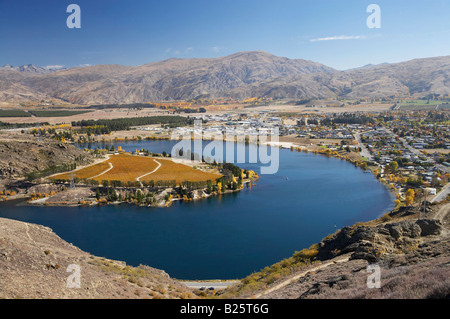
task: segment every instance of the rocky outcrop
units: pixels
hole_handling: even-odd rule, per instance
[[[410,220],[380,225],[375,227],[363,226],[345,227],[329,238],[324,239],[320,244],[319,252],[317,256],[317,260],[326,260],[347,253],[352,253],[351,259],[364,259],[374,263],[380,256],[386,253],[402,253],[413,249],[419,245],[422,241],[422,237],[439,235],[442,231],[443,227],[442,223],[437,220],[425,219],[423,220]]]

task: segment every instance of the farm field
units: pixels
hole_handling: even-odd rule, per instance
[[[79,115],[92,112],[93,111],[87,110],[89,111],[83,110],[34,110],[28,112],[37,117],[65,117],[70,116]]]
[[[98,175],[105,171],[110,167],[106,160],[105,162],[98,163],[73,172],[73,176],[79,179],[88,179]],[[71,173],[65,173],[54,176],[53,179],[69,180],[70,178]]]
[[[124,154],[111,156],[108,160],[84,168],[73,172],[73,176],[79,179],[92,179],[100,182],[104,180],[113,181],[120,181],[124,182],[141,180],[142,181],[175,181],[179,183],[186,181],[194,182],[211,180],[214,181],[222,176],[219,174],[210,173],[199,170],[187,165],[176,163],[169,159],[154,158]],[[69,180],[72,173],[68,172],[53,176],[52,179],[57,180]]]
[[[171,160],[165,159],[157,159],[157,161],[161,163],[161,167],[155,172],[140,179],[143,181],[168,181],[175,180],[177,184],[181,183],[184,181],[196,182],[205,181],[209,180],[214,181],[223,175],[218,174],[205,172],[200,170],[181,163],[176,163]]]
[[[33,116],[29,113],[25,111],[21,110],[0,110],[0,117],[30,117]]]
[[[113,156],[105,163],[112,163],[113,168],[106,173],[93,179],[100,182],[103,180],[114,181],[112,180],[125,182],[130,181],[136,181],[138,177],[150,172],[156,169],[158,165],[152,158],[146,157],[122,154]]]

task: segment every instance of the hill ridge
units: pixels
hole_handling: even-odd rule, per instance
[[[99,104],[153,102],[172,100],[188,100],[200,95],[212,98],[226,98],[243,99],[251,97],[263,97],[279,99],[342,98],[379,97],[438,94],[443,95],[450,94],[450,56],[415,59],[404,62],[378,65],[343,71],[339,71],[319,63],[307,60],[279,57],[263,51],[244,51],[217,58],[170,59],[137,66],[109,65],[99,65],[51,71],[43,73],[27,72],[7,67],[0,68],[0,102],[13,102],[36,101],[44,99],[58,99],[76,104]]]

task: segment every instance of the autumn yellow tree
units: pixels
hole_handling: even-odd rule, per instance
[[[411,206],[414,200],[414,198],[410,196],[407,196],[405,199],[405,206],[407,207]]]
[[[406,197],[412,197],[414,200],[415,194],[415,193],[413,189],[408,189],[406,192]]]

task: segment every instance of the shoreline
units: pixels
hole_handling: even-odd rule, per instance
[[[179,198],[171,198],[170,202],[160,203],[154,205],[148,204],[138,204],[130,202],[125,201],[103,202],[96,202],[73,204],[47,203],[47,200],[51,197],[46,197],[37,199],[32,201],[25,201],[32,196],[26,195],[22,195],[24,196],[9,199],[3,202],[8,202],[16,200],[23,200],[27,205],[25,206],[35,206],[58,207],[88,207],[116,205],[130,205],[142,207],[157,208],[167,208],[171,206],[175,201],[195,202],[206,199],[212,197],[217,197],[234,193],[238,193],[244,189],[245,184],[249,184],[253,182],[252,180],[244,180],[242,183],[243,187],[238,189],[234,190],[229,189],[223,192],[214,192],[210,194],[206,194],[203,190],[194,190],[197,191],[203,191],[203,195],[189,199]],[[168,189],[166,189],[161,192],[164,192]]]
[[[232,139],[234,143],[254,144],[258,146],[263,143],[268,146],[277,147],[281,149],[289,149],[292,151],[309,153],[310,152],[316,155],[321,155],[338,159],[351,163],[356,167],[358,167],[358,162],[340,155],[336,151],[332,152],[320,151],[315,150],[311,151],[306,147],[293,142],[275,142],[267,141],[264,143],[249,141]],[[126,201],[102,203],[104,202],[78,203],[64,204],[58,203],[50,204],[46,202],[49,197],[44,198],[40,198],[28,203],[32,205],[66,207],[107,205],[126,204],[133,204]],[[201,162],[177,158],[173,158],[169,157],[173,162],[189,166],[195,166],[195,164],[203,164]],[[105,154],[105,157],[96,159],[93,163],[76,168],[73,173],[86,167],[107,161],[113,154]],[[182,198],[171,198],[170,203],[159,203],[156,205],[141,204],[137,206],[160,207],[170,207],[173,201],[186,200]],[[375,179],[384,186],[388,191],[393,202],[396,198],[397,194],[393,189],[389,187],[389,184],[377,178]],[[164,137],[155,137],[157,138],[137,139],[129,139],[126,141],[111,141],[114,142],[118,142],[156,140],[164,140],[177,141],[177,139],[172,139]],[[194,190],[195,191],[202,191],[203,195],[199,197],[189,199],[188,201],[192,201],[194,202],[198,200],[220,195],[221,194],[205,194],[204,189]],[[247,181],[242,183],[242,188],[234,190],[227,190],[222,194],[240,192],[248,182],[251,185],[253,181]],[[373,174],[372,170],[366,168],[363,172]],[[45,177],[45,179],[51,178],[53,176],[61,174],[61,172]],[[86,185],[78,185],[78,187],[85,187],[92,188],[92,186]],[[23,198],[30,198],[30,195],[22,194]],[[211,141],[214,139],[208,139],[202,138],[201,141]],[[85,144],[77,142],[70,142],[71,144]],[[224,139],[224,142],[232,140],[230,139]],[[37,184],[38,186],[49,182],[48,182]],[[160,193],[163,193],[168,189],[166,188]],[[386,213],[381,211],[380,216]],[[137,187],[134,189],[139,189],[143,187]],[[112,189],[122,189],[113,187]],[[7,198],[5,201],[12,200]],[[100,142],[91,142],[94,143],[102,143]]]
[[[209,279],[201,280],[192,280],[176,279],[179,281],[187,281],[196,282],[194,281],[201,282],[211,282],[214,280],[207,280]],[[367,222],[371,222],[374,221],[378,219],[383,215],[386,213],[384,212],[380,212],[380,215],[373,219],[371,219]],[[68,206],[62,205],[64,206],[56,205],[48,205],[51,206],[67,207],[71,207],[84,206],[82,205],[66,205]],[[220,281],[224,282],[236,280],[234,279],[216,279],[213,281]],[[107,205],[114,205],[125,204],[122,202],[115,202]],[[226,192],[228,193],[239,192],[241,189],[239,190]],[[289,149],[289,147],[285,146],[281,146],[281,148],[285,149]],[[183,199],[172,199],[172,202],[177,201]],[[208,198],[215,195],[213,195],[209,195],[209,196],[205,198]],[[217,193],[216,197],[217,196],[222,195]],[[380,183],[385,185],[386,188],[388,186],[384,184],[384,183]],[[392,191],[388,192],[392,195]],[[245,182],[249,184],[250,181]],[[320,154],[313,154],[316,155],[322,155]],[[45,204],[43,205],[37,205],[40,206],[44,206]],[[225,194],[227,193],[222,193]],[[340,229],[335,229],[338,230]]]

